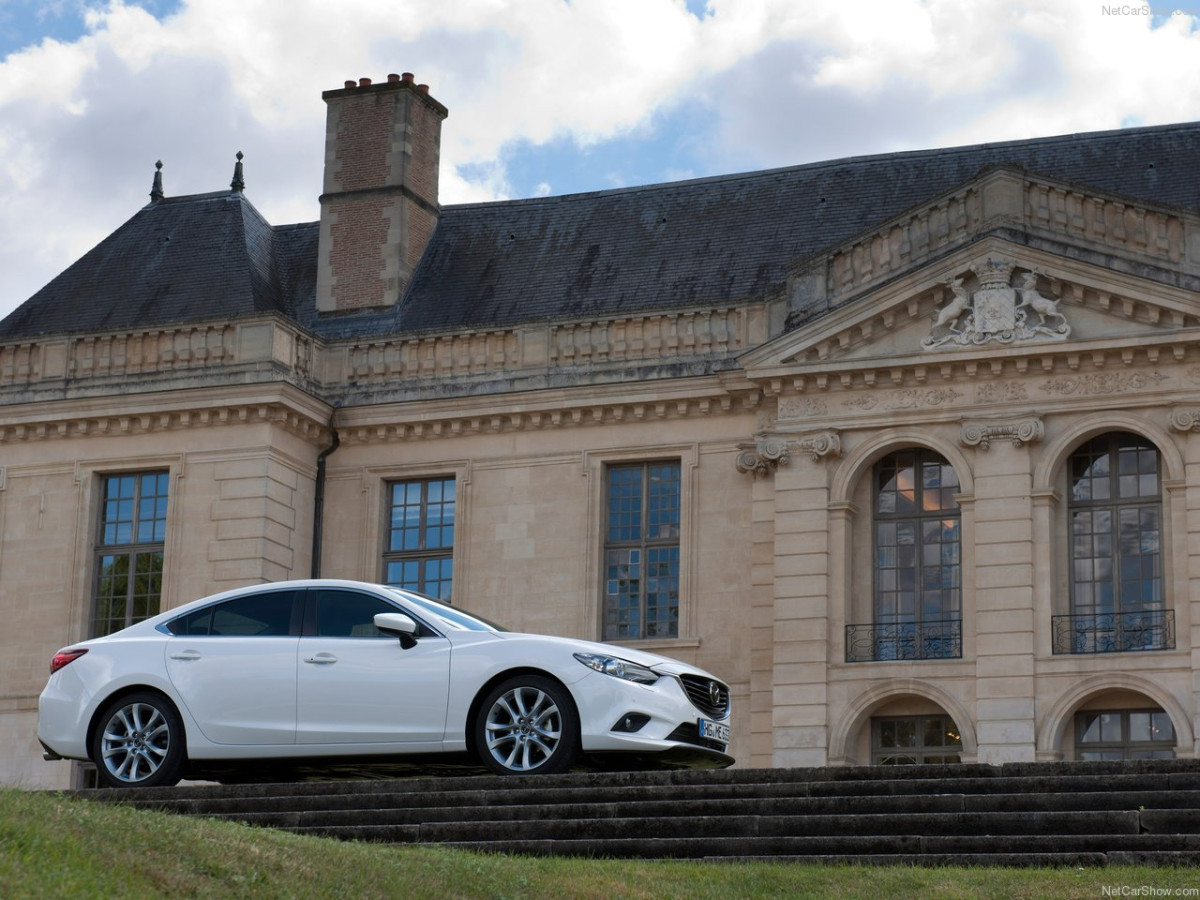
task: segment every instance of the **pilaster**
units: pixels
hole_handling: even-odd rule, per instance
[[[974,566],[964,566],[964,572],[974,573],[976,696],[979,762],[996,764],[1014,761],[1033,761],[1036,749],[1035,670],[1034,654],[1036,626],[1034,581],[1032,473],[1030,455],[1022,445],[1001,441],[976,454],[973,514]]]

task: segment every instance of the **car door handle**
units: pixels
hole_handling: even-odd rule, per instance
[[[170,658],[176,660],[188,661],[197,660],[201,658],[200,652],[193,650],[183,650],[176,653],[171,653]]]
[[[331,664],[337,662],[337,657],[331,653],[323,652],[304,659],[305,663],[320,664]]]

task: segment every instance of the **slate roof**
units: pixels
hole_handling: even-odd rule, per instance
[[[290,315],[294,312],[275,261],[275,231],[241,193],[230,191],[162,200],[149,204],[0,323],[0,338],[63,332],[97,331],[209,320],[225,320],[252,313],[272,311]]]
[[[446,207],[406,295],[394,310],[318,316],[314,307],[318,223],[271,228],[239,192],[168,199],[149,205],[0,324],[0,338],[229,318],[275,310],[328,337],[501,327],[532,321],[600,317],[702,304],[716,306],[746,302],[783,287],[788,268],[970,179],[990,165],[1017,165],[1037,174],[1162,205],[1200,211],[1200,122],[952,148],[851,158],[775,170],[576,195]]]

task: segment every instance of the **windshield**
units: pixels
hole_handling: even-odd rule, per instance
[[[415,607],[421,613],[436,620],[435,624],[453,630],[504,632],[508,630],[504,627],[435,599],[395,588],[386,588],[389,592]]]

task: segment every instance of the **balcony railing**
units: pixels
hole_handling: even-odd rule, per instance
[[[962,624],[960,618],[916,623],[864,624],[846,626],[846,662],[946,659],[962,658]]]
[[[1134,612],[1078,615],[1061,615],[1052,617],[1053,650],[1054,654],[1080,654],[1164,650],[1175,649],[1175,624],[1173,610],[1151,610]]]

